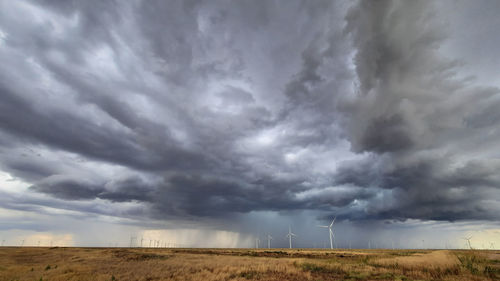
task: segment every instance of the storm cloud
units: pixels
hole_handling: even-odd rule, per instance
[[[52,199],[22,201],[10,196],[0,200],[0,206],[10,209],[27,209],[43,206],[136,219],[222,219],[255,212],[316,212],[318,220],[338,215],[340,220],[435,220],[439,221],[500,220],[500,206],[500,142],[500,88],[481,84],[461,72],[465,63],[441,50],[449,39],[450,23],[441,19],[443,6],[426,1],[129,1],[45,1],[0,1],[0,169],[29,186],[25,194],[43,194]],[[81,207],[84,202],[101,204],[99,208]]]

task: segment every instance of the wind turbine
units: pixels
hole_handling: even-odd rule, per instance
[[[260,239],[258,237],[255,239],[256,245],[257,250],[259,247]]]
[[[463,239],[467,241],[468,245],[471,250],[473,249],[471,245],[470,241],[472,237],[472,236],[468,237],[469,238],[465,237]]]
[[[288,239],[289,237],[289,247],[291,250],[292,246],[292,236],[296,236],[295,234],[291,232],[291,226],[289,226],[289,231],[287,235],[286,236]]]
[[[335,221],[336,217],[336,215],[333,220],[329,226],[319,225],[318,226],[318,227],[327,228],[328,228],[329,232],[329,236],[331,249],[333,249],[333,244],[334,234],[332,230],[332,227]]]
[[[269,233],[267,236],[268,248],[270,248],[270,242],[272,239],[272,237]]]

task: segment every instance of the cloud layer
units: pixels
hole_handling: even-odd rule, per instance
[[[0,205],[10,209],[55,208],[134,219],[220,219],[256,212],[316,211],[320,219],[339,214],[339,219],[362,220],[500,220],[499,131],[500,89],[486,85],[479,85],[461,74],[462,62],[446,55],[441,49],[447,40],[447,24],[438,17],[442,7],[427,2],[371,1],[347,2],[318,1],[310,2],[240,1],[236,3],[192,1],[47,1],[0,2],[0,137],[0,169],[30,186],[22,198],[11,195],[0,198]]]

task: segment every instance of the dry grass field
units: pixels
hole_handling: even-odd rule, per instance
[[[394,250],[351,250],[273,249],[269,250],[235,249],[161,249],[127,248],[30,248],[2,247],[0,251],[0,280],[136,280],[309,280],[314,281],[327,280],[500,280],[500,251]]]

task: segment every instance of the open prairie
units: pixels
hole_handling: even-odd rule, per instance
[[[5,247],[0,249],[0,280],[201,280],[205,281],[218,280],[408,280],[500,280],[500,251],[448,250],[353,250],[281,249],[190,249],[172,248],[168,249],[148,248],[33,248]]]

